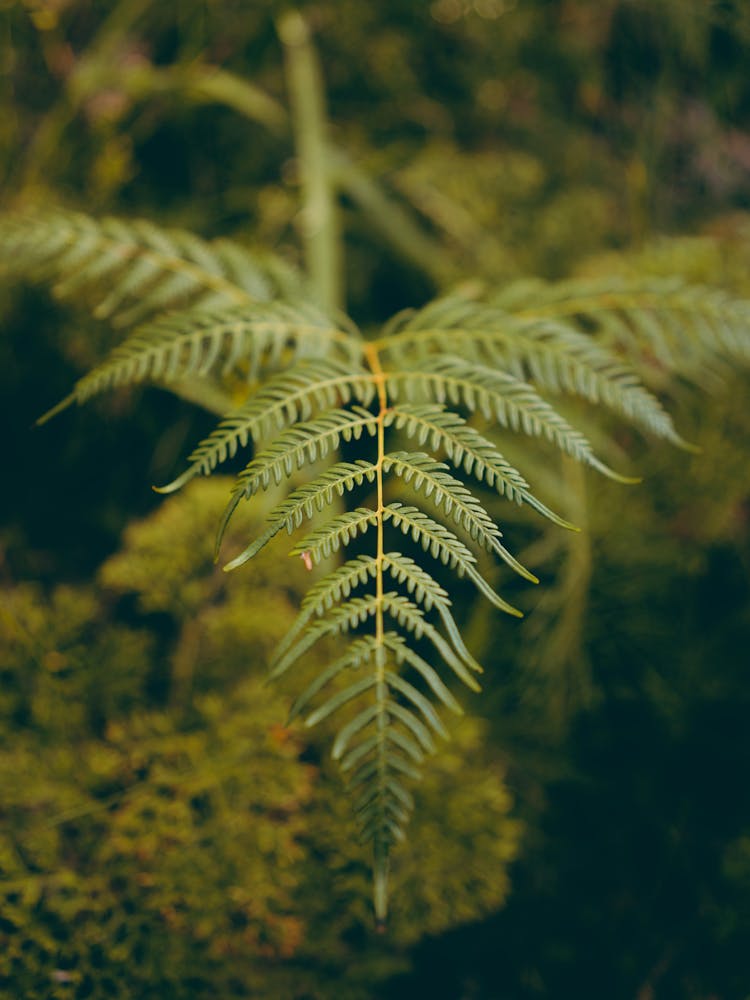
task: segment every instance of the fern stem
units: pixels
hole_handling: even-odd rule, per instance
[[[386,656],[383,608],[385,555],[384,546],[384,493],[383,472],[385,453],[385,419],[388,407],[385,377],[377,350],[368,343],[364,347],[364,356],[373,375],[378,397],[376,483],[377,490],[375,579],[376,593],[375,630],[375,650],[377,725],[378,736],[377,769],[378,796],[383,800],[386,792],[387,771],[386,750],[386,736],[388,725],[387,710],[388,692],[386,680]],[[387,916],[388,890],[389,846],[383,832],[377,832],[373,845],[374,905],[377,929],[384,929]]]
[[[336,196],[328,159],[325,106],[320,67],[307,24],[299,11],[289,11],[278,20],[278,32],[285,49],[288,84],[296,149],[300,167],[303,202],[302,227],[307,263],[313,290],[323,308],[330,313],[340,310],[342,304],[340,236],[335,202]]]
[[[403,259],[416,265],[435,282],[438,287],[446,285],[456,275],[448,253],[418,225],[414,218],[402,207],[363,169],[359,167],[341,150],[329,148],[330,167],[340,190],[349,196],[367,218],[368,222],[386,238],[394,249]]]

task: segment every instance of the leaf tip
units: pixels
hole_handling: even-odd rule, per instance
[[[373,880],[374,879],[373,889],[376,929],[378,933],[383,933],[386,925],[388,910],[389,852],[386,844],[376,842],[374,848]]]
[[[152,490],[159,494],[169,494],[178,491],[184,485],[193,478],[197,470],[191,466],[181,475],[169,483],[162,486],[152,486]]]
[[[681,449],[695,455],[701,454],[703,450],[700,446],[684,440],[680,438],[678,445]]]
[[[35,422],[35,426],[42,426],[58,414],[66,409],[75,402],[77,397],[75,393],[71,393],[49,410],[40,416]]]

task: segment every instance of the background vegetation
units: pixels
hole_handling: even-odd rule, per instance
[[[268,560],[251,573],[223,577],[194,539],[211,535],[225,491],[221,482],[193,483],[184,496],[158,500],[148,486],[171,478],[192,442],[212,425],[207,415],[155,390],[112,396],[33,432],[27,429],[112,342],[112,331],[34,288],[1,289],[0,403],[7,428],[0,548],[0,985],[13,997],[504,997],[743,998],[750,982],[750,836],[747,650],[750,637],[747,377],[725,369],[664,386],[682,434],[703,447],[697,456],[623,439],[645,483],[631,488],[570,472],[557,508],[588,528],[585,537],[535,533],[520,519],[524,561],[544,579],[541,589],[518,594],[526,621],[499,620],[464,596],[465,637],[488,669],[482,721],[459,726],[422,789],[409,845],[397,855],[393,924],[384,938],[371,929],[365,860],[348,838],[347,807],[316,738],[282,728],[289,698],[262,683],[268,652],[290,622],[303,569]],[[325,82],[341,209],[342,282],[348,310],[364,325],[466,280],[494,287],[527,274],[678,274],[750,297],[750,16],[744,3],[701,0],[446,0],[357,4],[333,1],[298,5],[314,32]],[[0,168],[4,206],[62,203],[92,212],[134,215],[269,247],[299,264],[311,224],[303,210],[289,108],[289,71],[277,29],[282,4],[192,0],[177,5],[0,0]]]

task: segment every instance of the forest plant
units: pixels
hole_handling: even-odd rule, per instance
[[[310,568],[342,552],[346,558],[316,577],[271,665],[272,678],[295,672],[320,639],[338,637],[341,652],[297,694],[289,714],[311,727],[332,716],[341,720],[331,751],[347,778],[362,839],[372,845],[375,918],[382,925],[387,915],[389,856],[414,806],[409,784],[447,729],[439,711],[461,712],[450,679],[478,692],[481,669],[463,639],[445,584],[466,579],[497,609],[515,617],[521,614],[497,589],[483,552],[526,581],[537,578],[516,559],[480,495],[483,487],[567,530],[574,527],[549,507],[503,454],[501,439],[518,434],[532,449],[536,440],[614,480],[634,482],[598,458],[587,436],[564,415],[560,396],[576,397],[656,437],[688,448],[647,379],[686,373],[723,359],[748,361],[750,305],[721,293],[671,280],[630,279],[512,285],[484,301],[458,293],[396,316],[373,336],[365,336],[350,319],[307,302],[301,281],[275,257],[260,258],[229,240],[210,241],[141,221],[103,220],[59,211],[8,216],[0,231],[3,260],[13,272],[50,281],[58,294],[91,301],[96,315],[135,329],[40,422],[68,407],[119,386],[151,381],[225,413],[217,428],[192,451],[187,469],[159,492],[170,493],[241,453],[250,459],[235,481],[218,533],[215,555],[237,507],[272,486],[283,490],[261,533],[224,567],[231,571],[249,561],[280,533],[301,531],[290,550]],[[291,482],[299,470],[312,468],[302,485]]]

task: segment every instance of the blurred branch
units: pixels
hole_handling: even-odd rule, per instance
[[[582,466],[568,456],[562,456],[563,488],[558,497],[565,515],[581,532],[561,532],[556,539],[564,559],[555,584],[546,588],[531,617],[524,623],[527,655],[525,666],[528,672],[527,698],[538,698],[545,707],[552,734],[562,735],[570,719],[578,709],[590,704],[593,694],[590,666],[585,648],[584,632],[593,567],[592,543],[589,528],[585,474]]]
[[[290,11],[278,19],[278,33],[284,47],[295,144],[300,167],[303,203],[302,216],[302,231],[312,288],[322,306],[330,312],[338,310],[342,305],[341,241],[336,202],[336,192],[328,162],[325,106],[320,67],[305,21],[299,13]]]
[[[232,108],[247,118],[265,126],[274,133],[285,133],[289,126],[288,115],[283,106],[259,88],[233,73],[211,66],[192,67],[178,77],[190,95],[200,100],[217,102]]]
[[[380,232],[403,258],[415,264],[432,278],[439,285],[445,284],[453,275],[454,271],[448,254],[439,243],[426,234],[401,206],[386,194],[382,189],[366,172],[355,165],[344,152],[332,147],[329,151],[330,165],[334,178],[340,189],[348,194],[368,218],[371,225]]]

